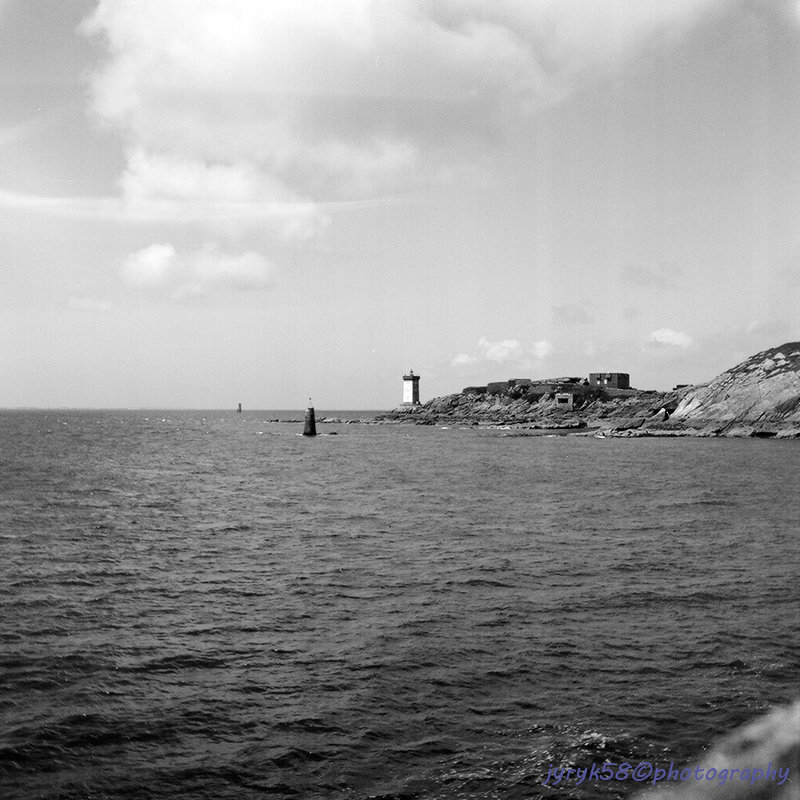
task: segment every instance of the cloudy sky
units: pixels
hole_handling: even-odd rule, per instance
[[[626,371],[639,389],[704,381],[756,351],[800,338],[800,4],[793,0],[88,0],[0,0],[0,406],[301,408],[310,394],[320,409],[387,409],[401,401],[403,371],[420,373],[422,400],[486,381]]]

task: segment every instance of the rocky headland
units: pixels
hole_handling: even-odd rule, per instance
[[[684,386],[669,392],[644,391],[593,386],[578,378],[553,379],[546,381],[509,381],[484,387],[469,387],[459,393],[433,399],[422,405],[400,407],[377,418],[379,422],[437,425],[513,426],[522,432],[540,429],[551,429],[617,436],[748,436],[770,438],[800,438],[800,342],[794,342],[760,352],[719,375],[707,384]]]

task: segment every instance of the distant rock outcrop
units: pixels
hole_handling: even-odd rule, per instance
[[[590,386],[583,383],[509,382],[508,386],[494,383],[492,393],[467,389],[460,393],[434,399],[420,406],[401,407],[378,418],[381,422],[412,422],[418,424],[509,425],[524,428],[583,428],[598,429],[615,436],[711,436],[800,437],[800,343],[789,343],[759,353],[723,373],[708,384],[682,387],[671,392],[660,392]]]

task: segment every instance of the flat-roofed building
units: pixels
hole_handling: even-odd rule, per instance
[[[629,373],[605,372],[599,373],[589,373],[589,383],[591,386],[615,388],[620,389],[630,389],[630,380]]]

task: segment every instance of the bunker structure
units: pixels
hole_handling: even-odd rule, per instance
[[[630,378],[628,373],[605,372],[589,373],[589,386],[614,388],[621,389],[630,389]]]
[[[557,406],[566,410],[572,410],[574,407],[575,397],[574,393],[568,392],[557,392],[554,396]]]

